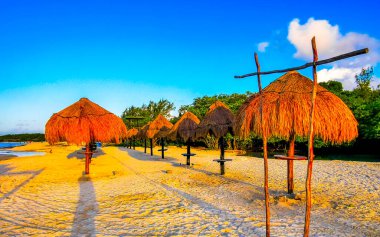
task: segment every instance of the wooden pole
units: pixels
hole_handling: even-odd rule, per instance
[[[190,166],[190,153],[191,155],[190,150],[190,143],[191,142],[187,141],[187,156],[186,165],[189,166]]]
[[[287,160],[287,169],[288,175],[287,177],[288,181],[288,194],[293,194],[294,192],[294,160]],[[289,140],[288,157],[294,157],[295,151],[295,137],[294,133],[290,136]]]
[[[146,153],[147,145],[147,140],[145,137],[144,142],[144,153]]]
[[[318,60],[318,55],[315,38],[314,36],[311,41],[313,53],[313,63],[314,61],[313,70],[313,83],[314,81],[313,88],[311,98],[311,105],[309,130],[308,153],[308,159],[307,174],[305,187],[306,189],[306,205],[305,220],[304,233],[304,237],[308,237],[309,235],[310,220],[311,212],[311,191],[312,193],[311,187],[312,171],[314,155],[313,147],[314,139],[314,133],[313,124],[315,109],[315,101],[317,89],[317,68],[315,62],[319,61]]]
[[[164,138],[161,138],[161,151],[162,159],[164,159]]]
[[[150,151],[152,157],[153,155],[153,140],[151,137],[150,142]]]
[[[136,147],[134,146],[136,146],[136,142],[135,138],[132,138],[133,146],[134,151]]]
[[[234,78],[243,78],[257,75],[261,75],[277,73],[281,73],[291,71],[304,69],[313,66],[321,65],[325,64],[344,59],[368,53],[369,49],[368,48],[364,48],[364,49],[354,51],[324,60],[319,61],[315,61],[307,63],[301,66],[284,69],[279,70],[275,70],[264,72],[259,72],[251,73],[239,76],[234,76]]]
[[[224,139],[223,135],[220,139],[220,152],[221,150],[220,157],[220,174],[223,175],[225,174],[225,162],[221,160],[224,160]]]
[[[257,74],[259,91],[260,95],[260,115],[262,130],[263,145],[264,167],[264,184],[265,198],[266,220],[266,236],[269,237],[270,235],[270,214],[269,199],[269,195],[268,174],[268,166],[267,145],[267,138],[264,124],[263,113],[263,101],[264,101],[261,83],[260,72],[260,66],[257,53],[255,53],[254,56],[257,69]]]
[[[88,142],[86,145],[85,160],[85,174],[88,175],[89,173],[90,155],[91,155],[90,152],[91,152],[90,149],[90,145]]]

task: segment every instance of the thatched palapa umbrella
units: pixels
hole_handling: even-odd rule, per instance
[[[121,139],[125,137],[127,132],[127,129],[121,118],[120,118],[86,98],[81,98],[79,101],[62,110],[51,117],[46,124],[45,129],[45,139],[51,144],[63,141],[73,144],[79,145],[86,144],[86,150],[85,173],[89,175],[89,165],[92,153],[90,150],[90,143],[99,142],[112,142],[119,143]]]
[[[147,126],[146,132],[145,134],[146,138],[150,139],[151,151],[151,155],[153,155],[153,138],[155,138],[160,135],[162,147],[161,153],[162,151],[162,158],[164,158],[163,138],[159,133],[161,132],[161,133],[165,131],[166,129],[167,131],[170,130],[173,126],[173,124],[168,121],[165,117],[160,114]]]
[[[127,131],[127,135],[126,138],[131,140],[130,141],[129,147],[130,147],[131,149],[133,144],[133,149],[135,149],[135,139],[139,131],[137,130],[139,129],[133,128]]]
[[[268,137],[276,137],[285,139],[289,141],[288,156],[283,158],[288,160],[288,192],[293,193],[293,160],[298,159],[294,154],[294,146],[296,136],[303,137],[307,137],[309,134],[311,102],[311,93],[313,89],[313,82],[296,71],[292,71],[285,74],[266,87],[263,91],[263,114],[265,122],[264,127]],[[357,122],[354,116],[350,110],[341,99],[326,89],[318,85],[315,103],[315,117],[313,124],[315,135],[325,141],[333,143],[341,143],[350,141],[356,138],[358,134]],[[262,136],[262,131],[260,117],[260,97],[258,93],[248,98],[238,111],[236,119],[235,128],[236,133],[242,137],[247,137],[251,132],[258,135]]]
[[[195,140],[196,130],[200,121],[194,114],[190,112],[186,112],[185,114],[181,116],[181,117],[172,128],[171,131],[168,136],[171,140],[181,139],[186,142],[187,146],[187,153],[185,154],[181,154],[187,157],[186,165],[190,166],[190,157],[194,155],[196,155],[190,152],[190,142]]]
[[[221,175],[224,175],[225,172],[224,167],[224,163],[232,159],[224,159],[224,149],[225,143],[223,137],[229,132],[233,135],[233,130],[234,116],[230,109],[226,105],[220,101],[216,101],[215,103],[211,105],[208,111],[203,119],[200,123],[196,131],[196,138],[205,138],[209,134],[219,139],[219,144],[221,151],[220,159],[214,161],[220,162],[221,171]]]

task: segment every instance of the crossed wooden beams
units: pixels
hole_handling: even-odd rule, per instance
[[[266,236],[270,237],[270,219],[269,198],[268,175],[268,167],[267,144],[267,135],[264,129],[263,108],[263,97],[261,83],[261,75],[264,75],[276,73],[281,73],[296,70],[305,69],[309,67],[313,67],[313,88],[311,96],[312,107],[310,113],[310,126],[308,142],[308,155],[307,159],[308,161],[306,183],[306,210],[305,215],[304,236],[309,237],[310,216],[311,206],[311,183],[312,171],[314,156],[313,144],[314,136],[313,122],[315,106],[315,101],[317,86],[317,66],[364,54],[369,52],[368,48],[361,49],[327,59],[318,61],[318,55],[315,38],[314,36],[311,41],[313,54],[313,61],[300,66],[284,69],[261,72],[257,53],[254,53],[257,72],[247,74],[239,76],[235,76],[235,78],[244,78],[257,75],[260,99],[260,116],[262,128],[264,164],[264,188],[265,196],[266,218]],[[290,156],[289,160],[293,158]],[[290,170],[288,166],[288,168],[288,173]]]

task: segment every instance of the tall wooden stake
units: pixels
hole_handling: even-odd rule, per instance
[[[145,137],[144,142],[144,153],[146,153],[147,145],[147,140]]]
[[[317,71],[315,62],[319,61],[318,60],[318,55],[316,45],[315,37],[313,37],[311,43],[312,43],[313,57],[313,63],[314,61],[313,69],[313,89],[311,99],[312,104],[310,114],[310,125],[308,147],[308,162],[306,182],[306,207],[305,218],[304,233],[304,237],[308,237],[309,235],[310,220],[311,210],[311,187],[312,171],[314,155],[313,147],[314,137],[314,133],[313,124],[315,108],[315,102],[317,86]]]
[[[270,217],[269,196],[268,175],[268,167],[267,146],[267,138],[264,124],[263,111],[263,96],[261,83],[260,72],[260,66],[257,53],[255,53],[254,56],[257,69],[257,74],[258,82],[260,97],[260,116],[262,129],[263,145],[264,167],[264,185],[265,197],[266,219],[266,236],[269,237],[270,235]]]
[[[294,192],[294,160],[287,160],[288,182],[288,194],[293,194]],[[295,151],[295,135],[294,133],[290,136],[289,140],[288,157],[294,157]]]

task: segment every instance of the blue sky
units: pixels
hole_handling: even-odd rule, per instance
[[[44,132],[44,125],[51,115],[83,97],[87,97],[119,116],[126,107],[164,98],[173,101],[178,109],[180,105],[191,103],[194,98],[199,96],[250,91],[257,91],[256,78],[237,80],[232,76],[255,71],[253,53],[258,51],[262,70],[278,69],[305,63],[312,56],[309,52],[311,35],[316,35],[320,59],[368,46],[371,51],[370,55],[318,68],[321,80],[339,79],[348,90],[354,88],[353,77],[362,66],[375,65],[374,87],[380,82],[376,66],[380,58],[380,37],[378,11],[380,4],[376,1],[346,2],[318,1],[313,5],[306,1],[192,1],[34,1],[0,0],[0,105],[2,112],[0,119],[0,133]],[[281,75],[263,76],[264,86]],[[300,72],[310,77],[310,69]]]

